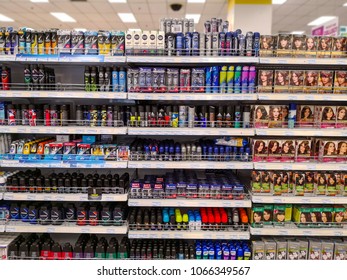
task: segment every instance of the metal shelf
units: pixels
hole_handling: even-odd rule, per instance
[[[345,58],[305,58],[283,57],[259,57],[259,63],[262,64],[290,64],[311,65],[347,65],[347,59]]]
[[[282,236],[341,236],[347,236],[347,228],[299,228],[294,225],[289,225],[291,226],[277,227],[268,227],[258,228],[250,227],[250,231],[251,235],[259,235]]]
[[[258,57],[236,56],[139,56],[133,55],[135,56],[127,56],[126,63],[142,63],[161,64],[165,63],[176,64],[195,64],[218,63],[258,63],[259,59]]]
[[[20,54],[15,55],[0,55],[0,61],[15,62],[13,61],[20,62],[39,62],[44,63],[42,62],[67,63],[85,63],[106,62],[119,63],[123,64],[126,63],[126,56],[97,55],[88,55],[78,54],[72,55],[68,54],[52,55],[42,55]]]
[[[170,100],[175,101],[179,100],[186,101],[212,101],[225,100],[232,101],[253,100],[257,100],[257,94],[225,94],[217,93],[213,94],[205,93],[193,93],[189,92],[185,93],[140,93],[128,92],[128,99],[135,100]]]
[[[200,161],[128,161],[128,168],[137,168],[160,169],[253,169],[253,162],[234,162]]]
[[[119,226],[92,226],[88,225],[84,226],[79,226],[74,223],[65,222],[61,225],[49,225],[31,224],[26,222],[16,221],[9,221],[5,227],[5,232],[21,232],[52,233],[80,233],[103,234],[126,234],[128,229],[127,225]]]
[[[299,204],[347,204],[347,197],[340,197],[334,196],[336,197],[320,196],[278,196],[264,195],[260,195],[252,194],[251,197],[252,202],[257,203],[268,203]]]
[[[4,221],[0,221],[0,232],[5,232],[5,226]]]
[[[257,129],[255,130],[255,134],[261,136],[302,136],[306,137],[315,136],[319,136],[340,137],[346,137],[347,135],[347,129],[330,129],[308,128],[297,128],[293,129],[283,128],[265,128],[261,129]]]
[[[212,199],[178,199],[180,198],[172,199],[134,199],[128,198],[128,205],[136,207],[140,206],[147,207],[225,207],[227,208],[238,207],[251,208],[251,200],[234,200]]]
[[[33,201],[96,201],[94,200],[88,200],[88,194],[72,194],[50,193],[20,193],[4,192],[4,200],[10,200]],[[102,199],[97,201],[127,201],[128,195],[127,193],[125,194],[102,194]]]
[[[343,94],[316,94],[308,93],[310,94],[290,93],[258,93],[258,99],[260,100],[273,101],[281,101],[279,100],[288,101],[340,101],[346,101],[347,99],[347,95]]]
[[[58,98],[77,98],[98,99],[127,99],[127,93],[123,92],[98,92],[76,91],[37,91],[15,90],[0,90],[0,97],[5,98],[51,98],[49,99]]]
[[[265,170],[298,170],[327,171],[342,171],[347,170],[347,164],[335,163],[313,163],[315,162],[310,163],[306,163],[296,162],[291,163],[271,162],[272,163],[266,162],[254,162],[254,169]]]
[[[77,126],[21,126],[1,126],[1,133],[20,133],[41,134],[39,133],[46,134],[97,134],[120,135],[127,135],[127,127],[99,127]]]
[[[232,240],[249,240],[250,238],[249,230],[245,231],[197,231],[199,230],[193,231],[150,231],[128,230],[128,238],[149,239],[216,239],[223,240],[221,239]]]
[[[29,168],[93,168],[97,169],[102,168],[127,168],[127,161],[105,161],[98,163],[79,162],[77,163],[68,163],[60,161],[55,162],[49,161],[45,162],[44,160],[35,162],[20,162],[17,160],[4,160],[0,161],[0,166],[3,167],[14,167],[18,168],[22,167]]]
[[[198,135],[223,136],[227,135],[250,136],[254,136],[254,129],[250,128],[215,128],[191,127],[193,128],[185,127],[179,127],[175,128],[171,127],[128,127],[128,134],[131,135]]]

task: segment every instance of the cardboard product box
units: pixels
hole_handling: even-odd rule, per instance
[[[91,153],[92,155],[101,156],[105,155],[105,148],[103,144],[93,144],[91,148]]]
[[[266,238],[267,239],[263,239],[264,243],[265,260],[276,260],[277,243],[272,239]]]
[[[314,174],[313,172],[305,172],[305,179],[304,194],[311,194],[315,193],[315,189]]]
[[[332,40],[332,46],[331,57],[334,58],[345,58],[347,55],[346,51],[347,49],[347,42],[346,37],[338,36],[340,37],[333,37]]]
[[[283,123],[282,114],[282,105],[270,105],[269,110],[269,122],[268,127],[271,128],[278,128],[282,127]]]
[[[291,70],[290,72],[289,91],[292,93],[301,93],[303,92],[304,80],[305,75],[303,74],[305,73],[304,70]]]
[[[77,143],[77,153],[78,155],[89,154],[91,153],[91,146],[93,146],[89,143]]]
[[[297,140],[296,143],[296,157],[295,161],[298,162],[310,162],[312,159],[313,154],[312,151],[312,141],[310,140],[306,140],[306,139],[304,140]]]
[[[293,205],[291,204],[285,204],[285,223],[288,223],[292,221],[293,211]]]
[[[261,186],[261,192],[264,193],[270,193],[271,191],[271,181],[270,172],[268,171],[261,171],[261,179],[262,177]]]
[[[326,173],[325,175],[326,179],[327,187],[326,195],[331,196],[336,196],[338,193],[338,189],[337,178],[336,174],[332,173]]]
[[[288,93],[289,91],[290,72],[289,70],[275,70],[274,81],[274,92],[277,93]]]
[[[305,57],[309,58],[312,57],[316,57],[317,55],[317,49],[318,41],[318,37],[310,35],[307,35],[305,45],[306,45],[305,52]]]
[[[346,162],[347,160],[347,141],[345,140],[339,140],[337,141],[336,162]]]
[[[268,128],[269,126],[269,122],[270,106],[266,105],[254,105],[252,109],[252,117],[254,125],[257,128]]]
[[[305,185],[305,174],[304,172],[296,171],[298,172],[294,172],[294,194],[297,196],[302,196],[304,195]]]
[[[337,224],[336,225],[340,224],[344,222],[344,213],[346,210],[344,206],[340,205],[335,205],[334,208],[333,212],[334,214],[333,219],[333,223]]]
[[[157,36],[157,43],[156,48],[158,56],[159,55],[164,55],[165,49],[165,35],[164,31],[158,31]]]
[[[260,193],[261,191],[261,183],[262,179],[261,175],[261,171],[252,171],[251,178],[251,182],[252,192],[255,193]]]
[[[291,240],[289,241],[288,242],[288,260],[299,260],[300,258],[300,241],[296,240]]]
[[[52,155],[59,154],[63,154],[63,148],[64,144],[61,142],[53,142],[49,144],[50,154]]]
[[[300,248],[299,246],[300,253],[299,256],[300,261],[301,260],[306,260],[308,259],[309,247],[309,243],[307,239],[301,238],[299,239],[298,240]]]
[[[262,139],[253,139],[253,161],[258,162],[266,162],[268,155],[268,140]]]
[[[142,31],[140,42],[140,45],[141,53],[147,54],[150,53],[150,31]]]
[[[319,142],[319,155],[318,157],[320,162],[336,162],[336,155],[338,141],[331,141],[331,139],[321,139]]]
[[[316,195],[326,195],[327,188],[327,184],[325,174],[325,172],[318,172],[316,173],[315,174],[315,183]]]
[[[260,240],[253,240],[252,243],[252,255],[254,260],[264,260],[265,258],[265,246],[264,241]]]
[[[282,144],[282,140],[270,140],[272,139],[268,140],[268,153],[267,162],[281,162],[281,158],[282,156],[281,152]]]
[[[334,71],[333,71],[324,70],[319,72],[318,89],[318,93],[323,93],[321,94],[328,93],[332,93],[333,91],[332,86],[333,88]]]
[[[127,161],[129,158],[129,146],[118,146],[117,151],[117,160],[120,161]]]
[[[293,36],[292,53],[293,57],[305,57],[306,51],[306,35],[304,35],[294,34]]]
[[[285,171],[283,171],[282,173],[281,171],[282,177],[281,191],[282,195],[291,195],[292,191],[291,185],[290,182],[290,176],[289,172]]]
[[[259,53],[260,57],[270,57],[274,56],[274,52],[276,47],[277,47],[276,42],[277,37],[270,35],[261,35],[260,38],[260,49]]]
[[[319,260],[321,259],[322,251],[322,245],[320,241],[309,240],[309,252],[308,259],[311,260]]]
[[[282,195],[282,187],[283,177],[281,172],[270,172],[271,188],[271,192],[272,190],[273,195]]]
[[[76,147],[76,143],[72,142],[66,142],[62,145],[64,146],[63,150],[63,154],[77,154]]]
[[[274,78],[274,70],[260,69],[259,68],[258,75],[258,92],[263,93],[269,93],[273,92]]]
[[[158,32],[156,31],[150,31],[149,36],[149,42],[148,46],[149,45],[148,49],[150,54],[156,54],[157,52],[157,42]]]
[[[264,225],[272,225],[273,223],[273,207],[275,207],[271,204],[264,204],[263,207],[264,208],[263,215],[263,221]]]
[[[276,243],[276,247],[277,251],[276,252],[277,260],[286,260],[288,255],[288,246],[287,241],[280,239],[275,239]]]
[[[334,241],[334,260],[347,260],[347,243],[341,240],[338,240]]]
[[[311,127],[315,126],[316,121],[315,120],[315,106],[313,105],[298,105],[297,110],[297,114],[296,118],[297,120],[297,124],[301,127]]]
[[[125,33],[122,31],[112,31],[111,34],[111,44],[112,54],[116,56],[119,56],[124,55],[125,47]]]
[[[116,160],[117,158],[117,144],[106,144],[102,145],[104,146],[104,151],[105,159],[108,160]]]
[[[339,94],[346,94],[347,92],[347,71],[341,70],[337,70],[335,71],[334,84],[334,93]]]
[[[334,256],[334,244],[333,242],[328,240],[324,240],[322,243],[322,254],[321,256],[322,260],[333,260]]]
[[[251,218],[251,223],[253,227],[262,227],[263,225],[263,220],[264,206],[260,204],[254,204],[252,209]]]
[[[68,142],[72,141],[70,139],[70,135],[56,135],[56,141],[59,142]]]
[[[280,34],[278,35],[277,44],[277,52],[276,50],[277,57],[291,57],[292,53],[292,45],[293,35],[291,34]]]
[[[284,226],[285,220],[285,212],[286,208],[285,205],[274,205],[273,218],[273,222],[275,226]]]
[[[332,43],[332,37],[326,36],[321,36],[318,38],[317,53],[317,57],[320,58],[329,58],[331,57]]]
[[[305,71],[304,86],[304,93],[317,93],[318,85],[319,71],[317,70],[307,70]]]
[[[138,30],[140,31],[134,31],[133,34],[133,52],[135,55],[139,55],[141,52],[141,43],[142,31]]]

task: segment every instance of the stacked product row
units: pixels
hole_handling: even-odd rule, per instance
[[[323,94],[327,93],[346,94],[347,86],[347,71],[343,70],[335,70],[337,71],[329,70],[280,70],[258,69],[258,92],[279,93],[319,93]]]
[[[135,179],[130,182],[130,197],[137,199],[141,198],[144,199],[158,198],[173,199],[179,198],[200,199],[245,199],[245,187],[234,173],[230,172],[207,172],[181,171],[176,171],[174,172],[168,172],[163,176],[145,175],[143,179]]]
[[[245,209],[241,208],[208,208],[192,209],[186,208],[182,209],[176,208],[150,208],[152,209],[132,208],[129,213],[129,229],[139,231],[147,230],[148,231],[163,231],[161,230],[184,231],[244,231],[248,231],[248,216]]]
[[[345,37],[339,37],[293,34],[279,34],[277,35],[261,35],[260,40],[260,56],[267,57],[277,56],[278,57],[303,57],[312,58],[316,57],[321,58],[339,58],[347,56],[347,41]]]
[[[289,223],[294,222],[300,227],[323,228],[342,227],[347,221],[347,208],[343,205],[305,205],[295,204],[294,206],[291,204],[255,204],[252,206],[251,223],[252,227],[264,227],[273,225],[276,226],[284,226]]]
[[[314,161],[319,162],[337,162],[344,163],[347,159],[347,143],[345,139],[313,138],[309,140],[287,139],[252,139],[253,153],[253,162],[312,162]]]
[[[255,66],[243,66],[237,65],[228,66],[220,66],[193,68],[169,68],[157,67],[153,68],[149,67],[132,68],[127,71],[127,87],[129,92],[160,93],[175,93],[184,92],[207,93],[255,93],[256,71]]]
[[[347,196],[347,174],[344,172],[314,172],[310,171],[306,172],[298,171],[252,171],[251,185],[251,189],[254,194],[260,193],[267,194],[289,196]]]
[[[2,184],[6,187],[6,191],[9,192],[52,193],[87,193],[91,189],[101,190],[104,193],[123,194],[127,192],[129,181],[129,173],[124,173],[120,176],[117,174],[100,174],[96,173],[92,174],[86,174],[74,172],[71,173],[67,172],[63,173],[63,172],[58,173],[53,172],[46,175],[43,175],[39,169],[34,170],[18,171],[4,173],[1,177]]]
[[[75,224],[79,226],[96,226],[100,225],[105,226],[119,226],[123,225],[126,215],[126,210],[124,205],[113,203],[102,204],[100,203],[80,203],[76,204],[72,203],[67,204],[57,203],[52,204],[47,202],[43,203],[29,203],[25,202],[19,203],[14,202],[9,205],[4,203],[1,208],[2,212],[9,212],[4,214],[11,222],[21,221],[21,222],[30,224],[47,225],[54,225],[58,226],[66,223]]]
[[[324,238],[320,239],[316,238],[263,238],[259,240],[252,241],[252,255],[254,260],[346,260],[347,242],[345,239],[338,239]]]
[[[326,128],[347,128],[347,107],[342,105],[338,106],[326,106],[304,105],[299,105],[292,103],[289,105],[255,105],[251,107],[251,123],[253,123],[255,128],[276,128],[280,127],[289,128],[300,127],[305,128],[309,127]]]
[[[225,139],[223,138],[211,140],[205,139],[200,139],[192,143],[187,141],[182,143],[174,141],[173,139],[160,140],[152,139],[139,139],[134,140],[130,145],[130,160],[137,161],[141,160],[158,161],[236,161],[250,161],[251,150],[246,139],[240,138],[229,138]]]

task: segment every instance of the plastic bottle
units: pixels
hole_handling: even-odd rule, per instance
[[[119,92],[126,92],[126,81],[127,81],[126,77],[126,73],[124,68],[122,66],[119,71]]]
[[[112,91],[115,92],[119,92],[119,73],[116,66],[114,66],[112,72]]]
[[[85,91],[91,91],[91,75],[90,68],[89,66],[85,66],[84,77],[84,83]]]

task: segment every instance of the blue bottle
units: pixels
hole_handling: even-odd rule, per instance
[[[207,93],[211,93],[212,77],[212,67],[206,67],[205,74],[205,85],[206,87],[205,92]]]
[[[126,73],[124,68],[122,67],[121,66],[119,73],[119,92],[126,92]]]
[[[112,91],[115,92],[119,92],[119,74],[117,70],[117,67],[114,66],[113,68],[112,75]]]

